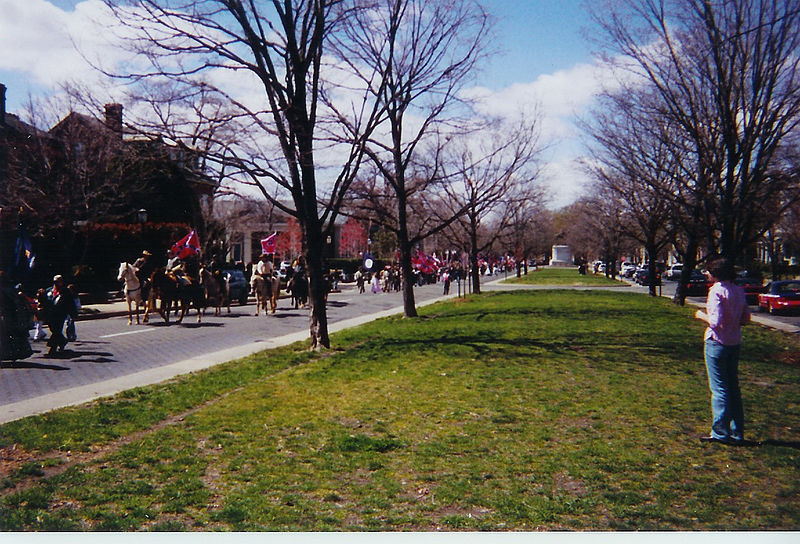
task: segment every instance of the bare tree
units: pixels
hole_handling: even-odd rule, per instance
[[[459,107],[458,93],[486,49],[490,19],[481,7],[470,0],[445,0],[434,2],[422,0],[379,0],[372,3],[373,10],[357,12],[343,42],[338,47],[340,58],[349,60],[351,69],[371,90],[384,107],[385,123],[381,132],[376,131],[369,140],[366,152],[381,179],[372,178],[368,181],[382,198],[373,210],[373,219],[396,234],[403,280],[404,313],[409,318],[417,315],[413,289],[412,251],[421,241],[445,227],[454,218],[433,222],[427,216],[414,217],[414,207],[421,204],[420,195],[431,189],[443,179],[438,158],[447,142],[444,133],[460,130],[464,123],[458,119]],[[371,83],[375,72],[383,73],[382,86]],[[412,224],[417,219],[417,228],[412,234]],[[387,202],[394,202],[394,210],[389,209]]]
[[[671,240],[670,233],[672,207],[671,200],[663,195],[671,193],[676,172],[675,162],[678,157],[670,141],[663,137],[664,131],[657,123],[653,124],[653,109],[645,106],[651,103],[645,89],[636,94],[624,93],[605,96],[593,116],[591,123],[584,125],[594,143],[592,147],[592,162],[586,164],[587,171],[598,183],[600,192],[610,194],[612,201],[621,207],[619,211],[626,219],[620,223],[625,235],[638,242],[645,248],[650,264],[648,271],[649,294],[656,296],[657,273],[656,264],[658,257]]]
[[[235,122],[239,139],[236,145],[217,145],[214,159],[228,176],[252,185],[284,212],[296,218],[301,228],[311,287],[310,337],[312,349],[329,348],[322,252],[349,186],[357,172],[363,150],[363,137],[373,128],[379,109],[377,101],[364,99],[372,94],[355,91],[349,94],[353,105],[345,125],[350,130],[346,145],[331,149],[330,140],[316,129],[324,113],[321,100],[331,67],[324,64],[324,53],[332,38],[346,29],[351,17],[370,6],[339,0],[304,0],[260,2],[237,0],[209,0],[202,2],[159,0],[137,0],[130,2],[106,0],[129,35],[128,47],[147,58],[150,65],[127,77],[134,82],[151,80],[166,81],[188,94],[199,86],[212,90],[236,111],[230,122]],[[240,99],[224,89],[226,78],[230,86],[242,85],[259,93]],[[322,178],[321,155],[338,165]],[[277,195],[274,189],[277,185],[284,192]]]
[[[767,230],[785,208],[798,198],[797,190],[790,191],[786,178],[776,171],[776,159],[800,120],[800,9],[796,0],[781,2],[770,0],[636,0],[625,2],[609,1],[594,5],[597,23],[603,29],[607,48],[628,71],[628,79],[636,86],[647,83],[659,97],[664,116],[679,129],[674,148],[690,145],[693,167],[682,179],[691,183],[690,192],[703,195],[707,205],[693,212],[705,214],[704,244],[708,251],[736,259]],[[694,205],[690,201],[682,210],[688,212]],[[781,199],[780,206],[774,206],[775,199]]]
[[[443,217],[457,217],[448,230],[465,232],[468,243],[466,247],[470,256],[473,291],[480,294],[480,271],[478,265],[479,254],[491,247],[512,227],[515,215],[509,212],[515,207],[528,206],[542,200],[543,192],[534,183],[539,174],[535,160],[541,151],[539,143],[539,124],[536,115],[520,121],[516,126],[501,123],[467,139],[453,166],[455,182],[443,186],[447,196],[444,207],[435,208],[446,212]],[[490,220],[494,221],[491,229],[482,228]]]
[[[501,213],[506,219],[507,225],[500,237],[500,242],[503,247],[513,251],[517,264],[517,277],[528,273],[528,261],[532,258],[539,257],[549,252],[551,247],[553,238],[552,213],[546,209],[540,191],[535,190],[530,194],[521,196],[509,200]]]

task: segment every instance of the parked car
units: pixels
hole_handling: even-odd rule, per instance
[[[684,285],[686,296],[707,296],[710,285],[709,279],[702,271],[694,270],[687,281]]]
[[[763,293],[758,294],[758,301],[759,311],[767,311],[773,314],[779,311],[792,310],[800,309],[800,281],[794,280],[788,280],[786,281],[775,281],[768,284],[765,288]]]
[[[227,275],[228,279],[230,301],[236,301],[241,305],[247,305],[250,288],[243,271],[239,269],[223,269],[222,273]]]
[[[665,274],[666,279],[674,281],[679,280],[683,269],[683,265],[681,263],[677,263],[668,268]]]
[[[640,285],[647,286],[649,285],[649,267],[640,267],[634,274],[633,278],[636,283]],[[657,286],[661,285],[661,275],[657,269],[655,279],[655,285]]]
[[[620,275],[627,278],[630,278],[636,270],[638,268],[633,263],[623,262],[620,267]]]
[[[763,284],[763,280],[759,277],[740,276],[735,279],[735,283],[744,289],[748,304],[758,304],[758,295],[764,293],[765,289]]]

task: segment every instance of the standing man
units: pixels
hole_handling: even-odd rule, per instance
[[[705,312],[698,310],[694,315],[708,324],[704,337],[705,341],[705,360],[711,397],[713,423],[710,435],[700,441],[713,441],[731,444],[742,443],[744,439],[744,418],[742,401],[738,378],[738,368],[741,340],[741,326],[749,322],[751,317],[743,289],[734,283],[735,275],[732,262],[727,259],[718,259],[709,263],[707,275],[714,284],[709,290]]]
[[[64,334],[64,327],[67,316],[77,317],[77,311],[73,297],[66,288],[64,278],[60,274],[53,277],[53,286],[47,291],[46,296],[50,309],[48,314],[49,318],[47,324],[50,330],[51,335],[46,344],[50,347],[47,355],[51,356],[59,351],[63,351],[68,341]]]

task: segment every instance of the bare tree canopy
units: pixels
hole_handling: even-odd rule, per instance
[[[800,121],[800,2],[794,0],[777,2],[772,0],[638,0],[622,2],[610,1],[595,5],[596,21],[604,29],[605,47],[626,74],[624,91],[637,95],[645,85],[658,96],[655,123],[668,123],[671,148],[692,154],[680,160],[688,168],[680,180],[696,200],[685,205],[683,211],[704,212],[706,250],[736,259],[772,225],[782,210],[797,198],[797,188],[783,172],[782,155],[786,152],[787,140]],[[695,206],[698,194],[706,201],[702,211]]]
[[[470,255],[473,291],[480,294],[480,273],[478,263],[479,255],[520,225],[515,225],[513,221],[521,217],[522,210],[529,209],[543,200],[543,190],[534,183],[539,175],[537,159],[542,150],[540,142],[540,120],[538,115],[533,115],[512,126],[508,123],[489,124],[479,135],[474,135],[462,141],[459,151],[449,165],[451,182],[443,186],[445,197],[442,205],[433,213],[443,218],[455,217],[456,221],[448,229],[457,240],[461,231],[466,238],[466,249]]]
[[[472,0],[445,0],[434,2],[422,0],[378,0],[372,4],[373,10],[358,13],[352,26],[346,31],[348,40],[337,48],[340,58],[348,60],[352,69],[384,106],[385,123],[369,139],[366,152],[381,182],[367,180],[366,187],[372,186],[394,203],[391,213],[386,206],[387,198],[373,208],[374,218],[396,233],[403,279],[404,312],[407,317],[416,316],[413,288],[412,250],[421,240],[446,226],[440,222],[428,223],[427,227],[411,234],[412,209],[419,196],[432,189],[443,178],[439,163],[442,150],[447,145],[447,135],[465,129],[466,121],[461,117],[470,113],[459,100],[458,93],[486,51],[490,19],[485,11]],[[377,87],[371,83],[374,72],[383,73],[383,86]]]
[[[300,223],[311,286],[311,348],[329,347],[322,260],[324,242],[332,230],[341,204],[360,163],[364,139],[378,119],[379,103],[368,90],[351,90],[347,96],[353,106],[333,112],[323,107],[322,95],[335,95],[333,69],[325,64],[325,50],[337,34],[347,27],[352,17],[370,6],[362,2],[334,0],[306,0],[259,2],[235,0],[143,0],[127,1],[105,0],[123,26],[125,43],[138,59],[144,57],[149,62],[128,66],[124,77],[134,85],[158,86],[164,93],[161,100],[164,124],[176,139],[195,145],[202,143],[208,158],[224,176],[252,185]],[[166,111],[177,106],[176,96],[196,96],[209,91],[218,97],[216,101],[204,99],[204,108],[190,113],[213,122],[201,134],[169,121],[180,111]],[[318,129],[325,117],[334,113],[348,130],[333,141],[328,131]],[[236,132],[234,141],[208,128],[217,126],[220,115]]]

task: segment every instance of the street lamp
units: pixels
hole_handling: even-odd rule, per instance
[[[146,223],[148,218],[148,214],[146,209],[142,208],[143,209],[139,209],[136,213],[137,221],[142,224]]]

